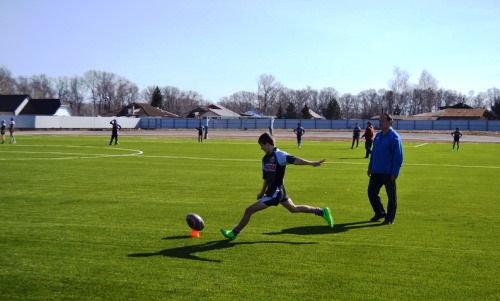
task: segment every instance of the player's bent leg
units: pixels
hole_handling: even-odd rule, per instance
[[[261,201],[259,201],[255,203],[246,208],[242,218],[241,219],[237,226],[231,231],[223,229],[221,229],[221,234],[222,232],[223,236],[231,240],[235,240],[237,236],[249,222],[251,218],[252,215],[257,212],[265,209],[269,207],[270,206]]]

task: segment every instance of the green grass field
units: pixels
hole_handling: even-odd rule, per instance
[[[373,214],[367,196],[367,160],[362,149],[350,150],[350,142],[304,141],[301,150],[297,149],[295,141],[277,141],[278,147],[295,155],[312,160],[327,158],[322,167],[288,166],[286,181],[287,192],[295,203],[332,208],[336,226],[330,230],[323,219],[310,214],[292,214],[280,206],[257,213],[235,242],[225,240],[219,232],[221,227],[232,229],[247,206],[254,202],[262,184],[260,161],[263,154],[254,137],[248,140],[225,140],[211,139],[200,145],[195,139],[131,137],[121,136],[120,146],[107,146],[109,137],[18,136],[16,145],[0,145],[0,300],[500,300],[500,243],[500,201],[500,144],[461,144],[461,152],[451,152],[451,143],[404,143],[405,161],[398,183],[398,213],[393,226],[367,222]],[[191,212],[201,215],[207,224],[199,238],[192,238],[184,217]],[[387,203],[386,194],[382,189],[383,201]]]

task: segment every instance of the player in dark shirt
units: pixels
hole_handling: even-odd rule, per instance
[[[355,141],[356,143],[356,150],[358,147],[359,143],[359,139],[361,130],[358,123],[357,122],[353,130],[353,138],[351,148],[352,150],[354,146]]]
[[[112,124],[112,134],[111,139],[109,145],[112,145],[113,140],[115,140],[115,145],[118,145],[118,133],[120,128],[121,130],[121,126],[117,123],[116,119],[113,120],[109,123]]]
[[[454,149],[456,143],[457,149],[458,152],[460,147],[459,142],[460,138],[462,137],[462,133],[460,131],[458,127],[457,127],[455,131],[451,133],[451,136],[453,136],[454,140],[452,148],[452,152]]]
[[[6,124],[5,120],[2,120],[1,123],[1,137],[2,141],[1,144],[4,144],[5,142],[5,136]]]
[[[198,129],[198,143],[202,143],[203,141],[203,134],[204,128],[200,123],[199,127],[196,128],[197,131]]]
[[[263,184],[261,190],[257,195],[258,201],[246,208],[243,216],[237,226],[230,230],[221,229],[222,234],[230,240],[234,240],[237,236],[249,222],[252,215],[257,212],[280,204],[293,213],[298,213],[298,212],[315,214],[322,217],[327,221],[330,228],[333,228],[333,219],[329,208],[322,208],[305,205],[295,205],[287,195],[284,185],[284,177],[287,164],[302,165],[310,165],[314,167],[320,166],[325,160],[311,161],[299,158],[282,151],[275,147],[273,139],[267,132],[260,136],[258,141],[265,154],[262,160],[263,180]]]
[[[304,135],[305,131],[305,130],[301,125],[301,123],[298,123],[298,125],[296,129],[294,129],[294,133],[296,134],[297,138],[298,149],[299,148],[301,148],[302,136]]]

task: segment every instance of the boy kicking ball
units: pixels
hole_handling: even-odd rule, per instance
[[[315,161],[310,161],[296,157],[278,149],[274,144],[274,140],[268,133],[264,133],[259,137],[258,142],[265,155],[262,160],[263,180],[262,188],[257,197],[258,201],[246,208],[243,216],[238,224],[231,230],[221,229],[222,235],[233,241],[249,222],[252,215],[257,212],[268,208],[280,204],[293,213],[311,213],[323,217],[327,222],[329,227],[333,228],[334,222],[329,208],[323,208],[313,207],[306,205],[295,205],[292,200],[287,196],[284,184],[285,169],[287,164],[302,165],[310,165],[314,167],[320,166],[325,160]]]

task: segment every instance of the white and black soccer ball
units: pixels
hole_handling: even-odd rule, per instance
[[[199,215],[192,213],[191,213],[186,216],[186,221],[188,225],[190,228],[195,230],[200,231],[204,229],[205,224],[203,220]]]

